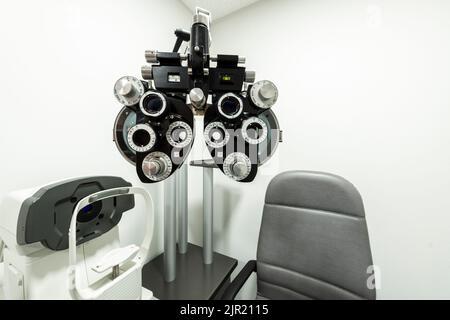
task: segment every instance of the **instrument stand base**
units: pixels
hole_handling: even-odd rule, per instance
[[[214,253],[213,263],[209,265],[203,264],[203,248],[189,243],[187,253],[183,254],[177,253],[176,277],[174,281],[168,283],[164,281],[164,274],[163,253],[145,265],[142,270],[142,285],[153,292],[154,297],[161,300],[211,300],[220,299],[223,293],[230,281],[231,274],[237,265],[237,260],[218,253]]]

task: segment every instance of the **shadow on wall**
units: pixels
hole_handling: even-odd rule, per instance
[[[226,235],[229,234],[232,223],[232,216],[238,213],[237,207],[242,197],[242,193],[236,189],[232,189],[221,185],[215,184],[214,189],[214,215],[213,222],[215,226],[213,236],[216,242],[217,240],[224,241],[221,247],[227,251],[231,248],[231,244],[225,239],[227,239]],[[189,242],[200,245],[203,243],[203,207],[202,198],[198,201],[192,201],[189,206]],[[193,223],[194,221],[198,223]]]
[[[228,188],[222,185],[216,185],[215,188],[215,193],[222,196],[215,198],[214,207],[214,217],[215,219],[214,224],[221,227],[214,229],[214,239],[219,239],[223,240],[222,244],[222,248],[228,252],[231,248],[231,244],[226,236],[232,226],[231,222],[232,220],[232,216],[238,214],[238,210],[236,209],[240,201],[243,196],[241,192],[236,189]]]

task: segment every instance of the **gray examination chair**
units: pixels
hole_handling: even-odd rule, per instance
[[[277,175],[270,183],[267,189],[257,251],[257,260],[249,261],[226,290],[223,299],[233,300],[250,275],[255,271],[257,276],[257,299],[376,299],[376,291],[370,284],[373,277],[372,259],[364,208],[360,194],[350,182],[338,176],[321,172],[291,171]]]

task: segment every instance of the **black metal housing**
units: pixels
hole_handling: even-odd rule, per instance
[[[74,208],[79,200],[95,192],[113,188],[131,186],[131,184],[120,177],[108,176],[97,176],[68,180],[43,187],[32,196],[23,202],[19,214],[17,226],[17,244],[22,245],[40,242],[46,247],[52,250],[64,250],[68,248],[68,234]],[[89,211],[79,213],[77,221],[77,245],[98,237],[110,230],[119,223],[123,213],[133,208],[135,203],[133,194],[103,200],[99,203],[94,203]],[[84,218],[80,216],[84,213],[90,216]]]

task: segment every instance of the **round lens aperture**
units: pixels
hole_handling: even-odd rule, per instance
[[[127,141],[130,148],[136,152],[146,152],[150,150],[155,145],[156,139],[156,135],[153,129],[147,124],[138,124],[129,129],[127,136]]]
[[[150,95],[152,96],[147,96],[145,100],[144,99],[143,107],[145,110],[146,111],[151,114],[156,114],[161,111],[161,110],[163,106],[163,102],[158,96]]]
[[[225,132],[222,128],[218,127],[216,127],[212,129],[209,134],[209,139],[214,142],[217,143],[221,143],[225,138]]]
[[[208,146],[215,148],[220,148],[225,146],[228,142],[230,138],[230,134],[228,131],[225,127],[223,123],[219,122],[210,122],[206,127],[204,131],[204,137],[206,142]]]
[[[227,93],[220,98],[218,102],[218,110],[221,115],[229,119],[233,119],[236,118],[241,115],[241,114],[243,110],[243,103],[240,97],[239,97],[233,93]]]
[[[158,92],[149,91],[143,95],[140,101],[140,109],[145,115],[153,117],[157,117],[164,113],[166,108],[167,103],[165,98],[162,94]]]
[[[77,221],[80,222],[85,223],[83,222],[88,222],[95,219],[100,213],[102,208],[102,203],[101,201],[97,201],[82,208],[78,213],[77,217]]]
[[[193,132],[190,126],[186,122],[180,121],[176,121],[171,123],[168,129],[166,134],[166,138],[171,146],[179,148],[183,148],[187,146],[192,142],[193,136]]]
[[[247,133],[249,137],[249,138],[257,140],[258,139],[262,136],[261,133],[261,132],[263,128],[260,124],[258,124],[254,123],[256,124],[251,124],[247,129]]]
[[[262,120],[256,117],[247,118],[243,123],[241,131],[245,141],[251,144],[258,144],[266,140],[268,133],[268,129],[266,123]]]
[[[239,111],[239,106],[240,108],[239,101],[234,97],[227,97],[222,101],[221,108],[224,113],[230,116],[236,115]]]
[[[147,131],[143,130],[138,130],[133,134],[132,139],[135,145],[142,146],[140,147],[148,145],[151,139],[150,135]]]

